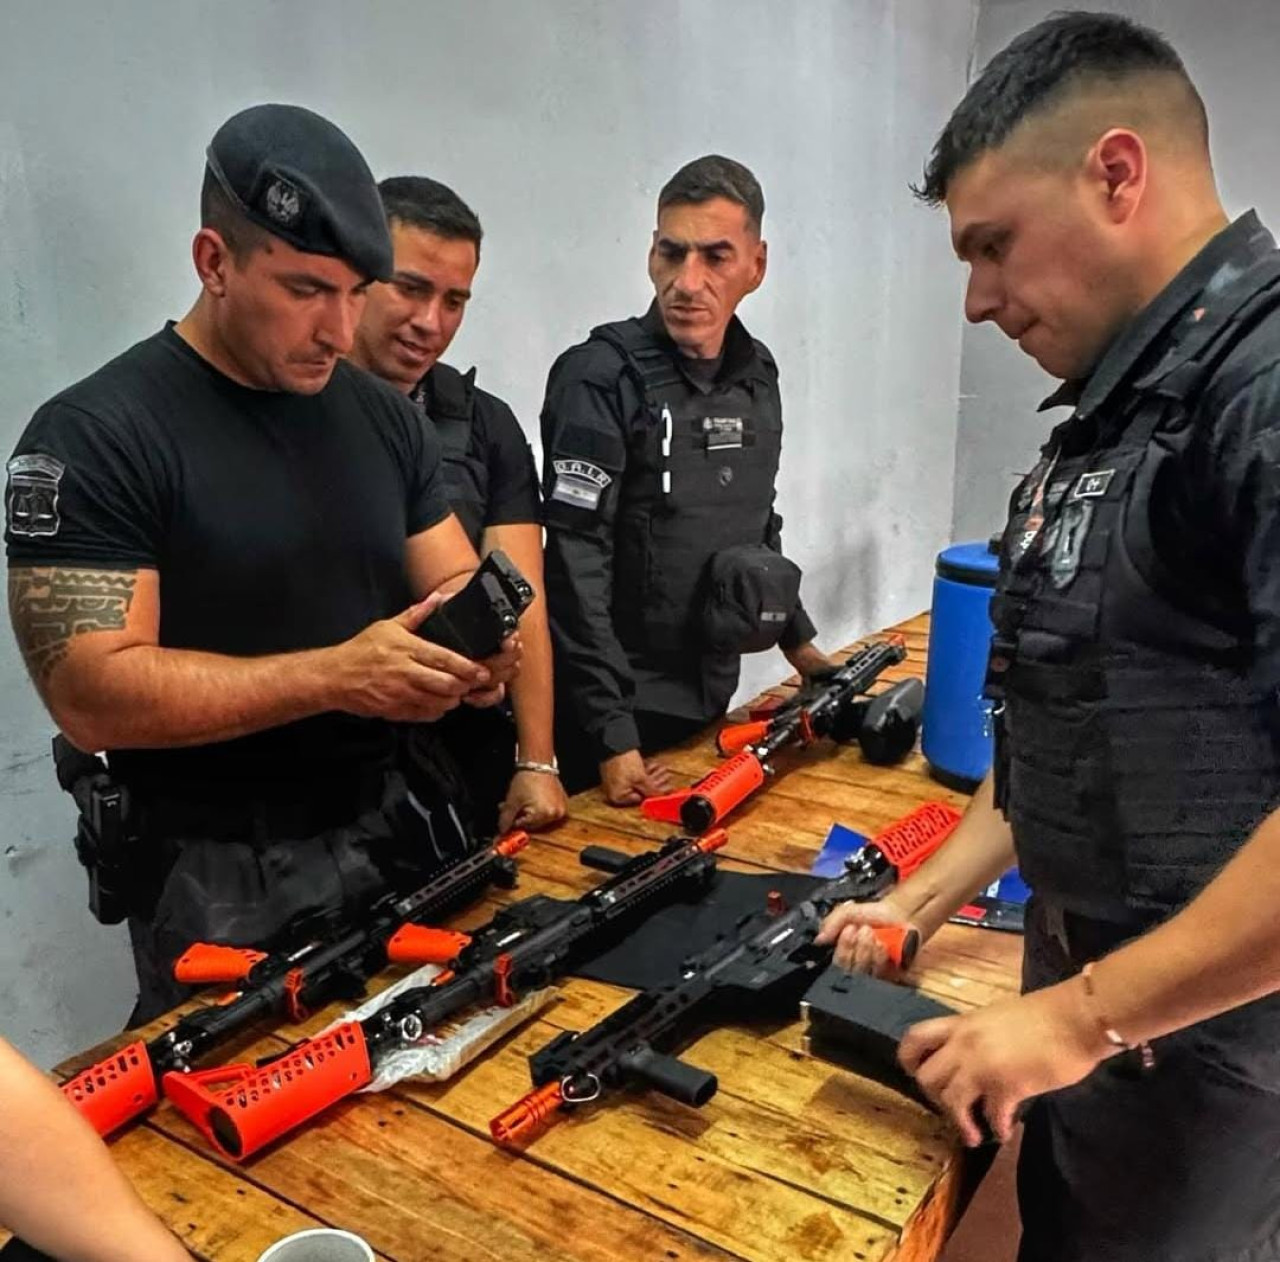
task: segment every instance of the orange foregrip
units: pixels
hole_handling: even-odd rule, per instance
[[[243,981],[255,965],[266,957],[266,953],[252,949],[201,943],[195,943],[176,961],[173,969],[175,980],[181,983],[194,985]]]
[[[769,722],[764,720],[728,726],[721,729],[716,736],[716,745],[719,753],[726,756],[736,753],[761,740],[768,734]]]
[[[78,1111],[89,1121],[100,1136],[108,1135],[155,1104],[158,1098],[157,1084],[144,1041],[136,1041],[118,1052],[83,1071],[62,1086],[63,1093]]]
[[[518,1142],[561,1107],[564,1101],[563,1093],[559,1082],[551,1082],[532,1092],[490,1121],[491,1137],[500,1145],[509,1146]]]
[[[874,838],[873,843],[897,869],[897,879],[901,881],[910,875],[946,841],[962,818],[962,812],[946,803],[936,801],[926,803],[890,826]]]
[[[241,1161],[371,1081],[371,1070],[364,1035],[358,1022],[346,1022],[321,1036],[305,1042],[261,1070],[245,1065],[222,1067],[188,1074],[166,1073],[162,1083],[166,1096],[229,1158]]]
[[[501,837],[493,844],[493,850],[505,857],[512,857],[524,849],[529,843],[530,838],[528,832],[516,830]]]
[[[919,949],[920,937],[918,930],[908,925],[872,925],[872,933],[885,948],[891,963],[898,969],[905,970],[910,968]]]
[[[401,926],[387,942],[387,957],[390,962],[408,964],[445,964],[455,959],[471,940],[467,934],[409,923]]]

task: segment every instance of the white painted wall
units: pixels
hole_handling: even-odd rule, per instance
[[[185,310],[195,292],[188,259],[205,144],[222,119],[263,99],[303,103],[335,119],[362,148],[377,174],[427,173],[453,184],[480,213],[488,233],[476,297],[452,358],[510,401],[533,437],[546,371],[554,356],[598,322],[642,311],[648,300],[644,261],[657,190],[678,164],[700,153],[720,150],[752,165],[766,189],[771,275],[742,313],[780,360],[787,419],[781,497],[790,553],[807,569],[806,600],[829,645],[922,609],[928,600],[932,556],[951,527],[961,281],[936,214],[915,207],[905,191],[965,79],[974,0],[649,0],[542,0],[541,4],[436,0],[217,0],[84,4],[77,0],[7,0],[0,26],[0,445],[7,454],[33,409],[49,395]],[[45,1064],[118,1028],[132,1000],[124,934],[96,927],[85,909],[85,881],[70,852],[71,804],[52,785],[48,727],[7,635],[0,638],[0,1031]],[[753,660],[746,683],[752,688],[779,677],[781,658]]]
[[[1210,120],[1212,152],[1225,206],[1232,217],[1255,206],[1273,231],[1280,229],[1280,168],[1273,120],[1280,115],[1280,79],[1276,73],[1276,55],[1280,48],[1280,5],[1274,0],[1224,0],[1210,5],[1201,0],[1088,0],[1087,8],[1124,14],[1161,30],[1179,52],[1205,100]],[[990,324],[965,329],[956,464],[954,539],[981,539],[1002,525],[1009,495],[1017,480],[1030,468],[1050,426],[1067,415],[1059,409],[1038,417],[1034,408],[1055,384]],[[1066,5],[1060,0],[981,0],[976,63],[980,67],[1016,35]]]

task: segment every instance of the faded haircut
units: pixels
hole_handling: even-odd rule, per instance
[[[911,187],[918,198],[935,206],[945,200],[950,183],[959,172],[987,152],[1000,148],[1028,120],[1046,118],[1059,108],[1088,97],[1130,95],[1136,104],[1154,87],[1160,95],[1162,125],[1177,128],[1208,151],[1208,124],[1203,102],[1177,53],[1163,35],[1130,19],[1110,14],[1075,11],[1056,14],[1021,34],[990,60],[953,112],[934,145],[920,185]]]

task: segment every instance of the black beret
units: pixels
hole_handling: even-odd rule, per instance
[[[385,214],[373,175],[358,149],[339,128],[314,112],[292,105],[262,104],[236,113],[219,128],[207,150],[207,167],[232,201],[249,219],[302,251],[339,257],[367,277],[385,281],[393,273],[393,252]]]

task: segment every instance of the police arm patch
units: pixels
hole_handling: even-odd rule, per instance
[[[14,457],[7,462],[6,524],[11,537],[32,538],[57,536],[61,523],[59,509],[59,485],[65,471],[64,463],[49,455],[34,453]]]
[[[592,511],[597,510],[603,492],[612,482],[612,476],[598,466],[588,461],[575,458],[563,458],[552,461],[556,476],[550,498],[572,506]]]

